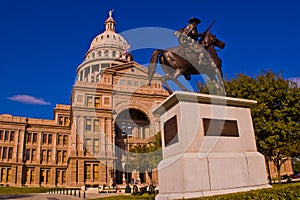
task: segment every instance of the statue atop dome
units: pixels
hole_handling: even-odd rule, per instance
[[[113,9],[112,8],[109,12],[109,17],[112,18]]]

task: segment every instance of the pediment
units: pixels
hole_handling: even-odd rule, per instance
[[[126,76],[133,76],[148,77],[148,68],[140,64],[133,61],[132,62],[128,62],[126,63],[113,66],[106,69],[107,70],[113,73],[120,74],[126,74]],[[157,73],[155,73],[154,78],[161,78],[161,75]]]

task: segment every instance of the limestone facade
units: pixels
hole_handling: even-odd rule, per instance
[[[60,186],[70,187],[95,186],[104,184],[109,185],[113,183],[121,184],[126,182],[124,170],[126,150],[137,145],[148,145],[152,138],[159,130],[159,120],[152,115],[151,110],[166,98],[169,94],[163,89],[159,74],[155,74],[151,87],[147,85],[147,68],[133,61],[133,57],[127,53],[128,43],[123,37],[115,32],[115,22],[111,14],[105,22],[105,31],[97,36],[92,42],[83,62],[77,69],[77,79],[72,90],[71,105],[62,105],[58,104],[54,110],[54,120],[33,119],[24,117],[17,117],[5,114],[0,115],[0,184],[18,186],[45,186],[49,187]],[[135,171],[134,173],[129,172],[129,181],[133,180],[138,183],[148,181],[147,173]],[[121,126],[122,123],[130,123],[132,128],[128,136],[128,145]],[[156,173],[154,171],[154,179],[158,179]]]

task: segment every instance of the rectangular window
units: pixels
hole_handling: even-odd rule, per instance
[[[69,118],[68,117],[64,117],[64,125],[67,126],[69,125]]]
[[[57,177],[56,175],[57,184],[60,184],[61,182],[61,171],[59,170],[57,170]]]
[[[0,130],[0,140],[3,140],[4,132],[3,130]]]
[[[94,153],[99,153],[99,139],[94,139],[93,142]]]
[[[32,159],[30,160],[35,161],[36,159],[36,149],[32,149]]]
[[[30,169],[26,169],[25,171],[26,175],[26,183],[30,184],[30,176],[31,170]]]
[[[26,136],[26,142],[29,143],[31,142],[31,133],[28,133],[27,131]]]
[[[11,131],[10,134],[10,141],[14,141],[14,136],[15,132],[13,131]]]
[[[58,145],[62,145],[62,141],[63,137],[62,139],[63,136],[62,135],[58,135]]]
[[[51,160],[51,150],[48,150],[47,153],[47,162],[50,162]]]
[[[99,179],[99,166],[97,165],[93,165],[93,178],[95,179]]]
[[[37,133],[33,133],[33,135],[32,142],[35,143],[37,142]]]
[[[3,147],[3,153],[2,158],[5,159],[7,158],[7,147]]]
[[[91,179],[91,165],[89,164],[85,164],[85,178],[87,179]]]
[[[11,168],[7,168],[7,182],[10,182],[11,178],[12,169]]]
[[[41,170],[41,181],[42,183],[46,181],[46,171],[45,170]]]
[[[46,150],[42,150],[42,162],[46,162],[47,153]]]
[[[7,141],[9,137],[9,131],[5,131],[4,140],[5,141]]]
[[[90,138],[86,138],[85,143],[86,141],[86,150],[90,152],[91,152],[91,139]]]
[[[87,96],[87,107],[93,107],[93,100],[92,96]]]
[[[67,152],[65,151],[63,151],[62,160],[65,164],[66,161],[67,159]]]
[[[31,171],[31,178],[30,183],[34,183],[35,172],[33,168]]]
[[[99,131],[99,120],[97,119],[95,120],[94,121],[94,131]]]
[[[30,160],[30,149],[26,149],[25,152],[25,157],[26,161]]]
[[[95,108],[100,108],[100,97],[95,97]]]
[[[7,173],[7,168],[2,168],[1,171],[1,180],[2,182],[6,182],[7,178],[7,174],[6,171]]]
[[[8,159],[12,159],[13,149],[14,148],[10,147],[8,149]]]
[[[65,183],[66,181],[66,171],[62,171],[62,183]]]
[[[41,169],[41,182],[44,183],[49,183],[51,180],[50,174],[50,170],[48,169]]]
[[[50,170],[47,170],[46,173],[47,176],[46,183],[49,183],[51,180],[50,174]]]
[[[63,116],[59,116],[59,125],[63,125],[64,120]]]
[[[89,131],[91,130],[91,119],[86,119],[86,124],[85,129]]]
[[[57,153],[57,162],[60,163],[62,162],[62,153],[63,152],[59,151]]]
[[[0,147],[0,158],[2,158],[2,147]]]
[[[42,134],[42,144],[46,144],[47,142],[47,134]]]
[[[63,145],[67,145],[68,143],[68,137],[69,136],[65,135],[63,137]]]
[[[51,144],[52,142],[52,134],[49,134],[48,137],[48,144]]]

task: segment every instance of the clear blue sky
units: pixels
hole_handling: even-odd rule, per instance
[[[300,77],[299,61],[300,55],[300,17],[299,10],[300,4],[298,0],[273,1],[245,0],[225,0],[206,1],[198,0],[172,1],[153,0],[149,1],[139,0],[90,0],[86,1],[56,0],[0,0],[0,24],[1,30],[0,45],[0,82],[1,86],[0,103],[0,113],[9,113],[14,115],[41,118],[53,118],[53,109],[56,103],[69,104],[71,91],[76,75],[76,68],[83,61],[84,55],[88,49],[91,41],[95,36],[104,30],[104,23],[110,9],[114,9],[113,17],[117,22],[117,32],[143,27],[161,27],[176,30],[185,26],[189,18],[193,16],[200,18],[202,22],[197,28],[202,32],[213,19],[218,19],[211,31],[226,43],[226,47],[220,54],[223,60],[223,70],[226,77],[233,77],[238,73],[244,73],[250,75],[255,75],[266,69],[271,69],[276,72],[282,71],[285,78]],[[28,95],[45,100],[34,104],[26,104],[11,100],[15,95]],[[143,64],[148,62],[151,55],[137,52],[133,52],[136,61]]]

